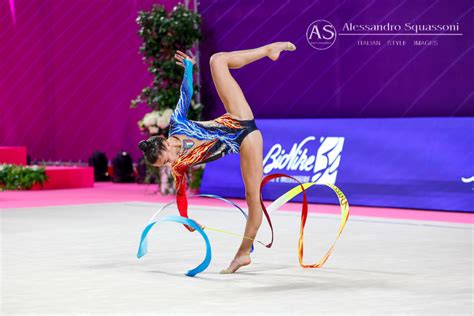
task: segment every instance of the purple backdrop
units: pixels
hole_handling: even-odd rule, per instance
[[[223,114],[224,109],[217,95],[210,76],[208,58],[215,52],[251,48],[274,41],[291,40],[298,46],[297,52],[283,54],[278,63],[262,60],[245,68],[232,71],[245,93],[257,118],[342,117],[464,116],[473,114],[474,95],[472,91],[473,4],[470,0],[398,1],[302,1],[216,1],[202,0],[199,9],[203,16],[204,39],[201,44],[202,100],[205,106],[205,120]],[[129,109],[130,102],[151,79],[138,53],[140,42],[135,21],[138,10],[147,9],[156,1],[146,0],[111,1],[10,0],[0,2],[0,145],[24,145],[33,159],[71,160],[86,160],[94,149],[104,150],[110,158],[119,150],[129,150],[136,161],[139,155],[136,144],[142,138],[135,123],[148,110],[144,107],[134,110]],[[319,19],[327,19],[340,33],[345,23],[459,23],[460,36],[422,36],[427,40],[437,41],[437,45],[416,47],[409,45],[402,47],[384,45],[380,47],[357,45],[357,39],[403,39],[413,41],[414,36],[387,37],[338,35],[334,45],[326,50],[314,50],[306,40],[306,31],[310,23]],[[10,2],[15,6],[15,21],[12,17]],[[163,1],[170,9],[176,1]]]
[[[473,72],[474,4],[473,0],[426,0],[422,1],[400,0],[375,1],[371,0],[350,1],[334,0],[294,0],[290,1],[202,1],[200,11],[203,15],[203,27],[205,38],[201,45],[203,74],[203,102],[206,107],[205,118],[213,118],[225,112],[216,92],[209,71],[209,57],[215,52],[253,48],[274,41],[292,41],[298,47],[295,52],[283,54],[278,62],[265,59],[240,69],[232,70],[257,118],[313,118],[445,116],[463,116],[474,115]],[[411,30],[400,30],[404,35],[395,36],[391,35],[380,36],[366,35],[349,36],[356,32],[343,29],[344,23],[356,24],[446,24],[459,23],[459,31],[453,30],[448,33],[459,33],[463,35],[407,35]],[[317,50],[310,46],[306,37],[306,32],[312,21],[324,19],[333,24],[338,34],[334,44],[326,50]],[[381,41],[381,46],[358,45],[358,40]],[[405,46],[397,46],[398,42],[392,42],[390,46],[386,44],[388,40],[406,40]],[[424,40],[424,46],[413,45],[414,40]]]
[[[136,123],[148,110],[143,106],[136,110],[129,109],[130,101],[152,80],[137,50],[141,42],[137,34],[138,26],[135,21],[139,10],[149,9],[156,1],[148,0],[123,1],[43,0],[13,0],[16,20],[13,20],[8,1],[0,1],[0,145],[24,145],[33,159],[86,161],[94,149],[104,150],[111,159],[120,149],[130,151],[135,161],[140,156],[135,144],[142,138]],[[169,10],[177,1],[162,1]]]

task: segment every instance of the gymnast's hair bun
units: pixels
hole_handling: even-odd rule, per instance
[[[144,152],[146,152],[148,150],[149,146],[149,144],[147,140],[143,140],[138,143],[138,145],[139,149]]]
[[[167,149],[165,145],[166,143],[166,138],[161,135],[150,136],[147,140],[141,140],[138,144],[139,149],[143,152],[146,161],[150,164],[155,164],[159,156],[163,154]]]

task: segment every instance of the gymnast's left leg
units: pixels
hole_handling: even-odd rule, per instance
[[[242,175],[245,187],[246,199],[248,206],[248,216],[244,236],[254,239],[262,222],[262,218],[263,210],[260,203],[260,186],[263,176],[263,139],[260,130],[255,130],[245,137],[240,147],[240,158]],[[251,263],[250,256],[250,251],[253,241],[245,238],[244,237],[234,258],[228,268],[220,272],[224,274],[232,273],[241,267]]]
[[[270,44],[251,49],[226,52],[219,52],[212,55],[210,59],[210,64],[211,74],[218,94],[227,112],[235,118],[242,120],[249,120],[254,118],[250,107],[241,88],[228,69],[237,69],[263,58],[267,57],[274,61],[278,59],[282,51],[287,50],[294,50],[297,48],[290,42],[275,42]]]

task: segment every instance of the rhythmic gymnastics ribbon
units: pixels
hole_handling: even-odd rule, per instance
[[[247,214],[242,208],[235,203],[222,197],[217,195],[207,194],[198,194],[194,195],[190,195],[189,197],[204,197],[217,199],[222,201],[228,204],[237,208],[244,216],[247,221],[248,214],[247,216]],[[250,252],[251,254],[254,250],[254,245],[252,244]],[[207,227],[207,229],[218,231],[218,230],[213,228]],[[226,232],[227,233],[233,234],[234,233]],[[220,231],[223,232],[225,231]]]
[[[274,238],[274,233],[272,223],[269,214],[275,211],[300,193],[303,193],[303,198],[300,229],[300,235],[298,243],[298,254],[300,266],[304,268],[320,268],[326,262],[333,250],[338,239],[344,228],[349,216],[349,205],[347,199],[339,188],[334,185],[327,183],[323,183],[332,189],[336,194],[339,201],[341,212],[341,221],[338,233],[334,242],[323,258],[318,263],[308,265],[303,263],[304,241],[304,229],[308,213],[308,205],[306,193],[306,189],[316,184],[316,182],[312,182],[302,183],[293,177],[283,174],[272,174],[265,177],[262,181],[260,187],[260,200],[263,211],[270,227],[272,236],[270,243],[266,244],[258,240],[227,231],[205,226],[199,227],[199,231],[205,240],[208,240],[207,236],[202,229],[210,230],[233,235],[251,240],[256,241],[268,248],[272,246]],[[285,177],[293,180],[299,184],[279,197],[266,208],[263,202],[263,196],[262,194],[263,188],[269,181],[281,177]],[[156,216],[167,207],[175,203],[173,202],[166,204],[152,216],[149,223],[143,232],[137,257],[140,258],[146,253],[147,247],[147,242],[146,237],[148,232],[155,223],[153,221]],[[235,203],[217,195],[199,194],[194,196],[200,196],[214,198],[221,200],[239,209],[247,219],[247,214]],[[189,271],[186,275],[193,276],[198,273],[204,271],[210,263],[204,264],[205,260],[199,267]],[[206,258],[211,258],[210,245],[207,249]],[[188,273],[193,270],[195,273],[191,275]],[[188,218],[178,216],[179,218],[186,219]],[[188,222],[178,221],[184,224]]]
[[[155,218],[168,207],[177,203],[174,201],[163,205],[149,220],[148,223],[142,233],[137,254],[137,258],[143,257],[148,251],[148,233],[157,222],[166,221],[172,221],[184,224],[195,223],[192,225],[187,225],[195,229],[196,229],[195,225],[200,226],[194,220],[180,216],[167,216],[155,221]],[[198,232],[202,235],[206,242],[206,254],[205,259],[199,266],[194,269],[190,270],[185,274],[188,276],[193,276],[200,272],[204,271],[209,265],[212,255],[208,237],[201,227],[199,227]],[[235,203],[220,196],[208,194],[196,194],[189,197],[204,197],[217,199],[237,208],[244,216],[247,220],[247,214],[242,208]],[[235,234],[230,232],[224,231],[209,227],[206,227],[207,229],[231,234]],[[251,254],[254,250],[254,247],[252,243]],[[236,234],[234,235],[241,236]]]
[[[308,213],[308,205],[306,193],[306,189],[316,184],[316,182],[312,182],[302,183],[298,180],[285,174],[272,174],[267,176],[261,181],[260,192],[260,199],[261,205],[271,230],[272,236],[270,243],[265,247],[270,248],[272,245],[274,237],[273,227],[268,213],[274,211],[302,192],[303,196],[300,230],[300,235],[298,243],[298,257],[300,266],[304,268],[320,268],[326,262],[333,250],[338,239],[344,228],[349,216],[349,205],[347,199],[339,188],[334,185],[327,183],[323,183],[332,189],[336,194],[339,201],[341,212],[341,221],[338,233],[334,242],[323,258],[316,264],[307,265],[303,263],[304,241],[304,230]],[[270,180],[283,177],[289,178],[300,184],[279,197],[269,206],[267,210],[263,202],[263,198],[262,194],[263,188]]]
[[[191,195],[188,197],[204,197],[217,199],[237,208],[243,215],[247,220],[247,213],[239,206],[235,203],[229,200],[217,195],[207,194],[197,194],[195,195]],[[177,203],[176,201],[172,201],[162,206],[149,220],[149,222],[153,221],[158,215],[168,207],[172,205]]]
[[[179,216],[170,215],[159,219],[148,224],[144,230],[141,237],[137,257],[140,258],[146,254],[148,249],[147,235],[151,228],[158,222],[168,221],[175,222],[188,225],[198,231],[201,235],[205,241],[206,245],[206,254],[204,259],[202,263],[195,268],[190,270],[185,274],[188,276],[194,276],[198,273],[202,272],[209,266],[211,259],[212,254],[211,249],[210,243],[207,235],[195,221],[191,219]]]

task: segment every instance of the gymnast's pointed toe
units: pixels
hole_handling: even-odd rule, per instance
[[[287,49],[288,51],[292,51],[296,50],[296,46],[292,43],[291,42],[287,42]]]
[[[238,269],[251,263],[251,260],[249,255],[245,255],[236,258],[232,261],[229,267],[220,271],[220,274],[231,274],[235,273]]]

